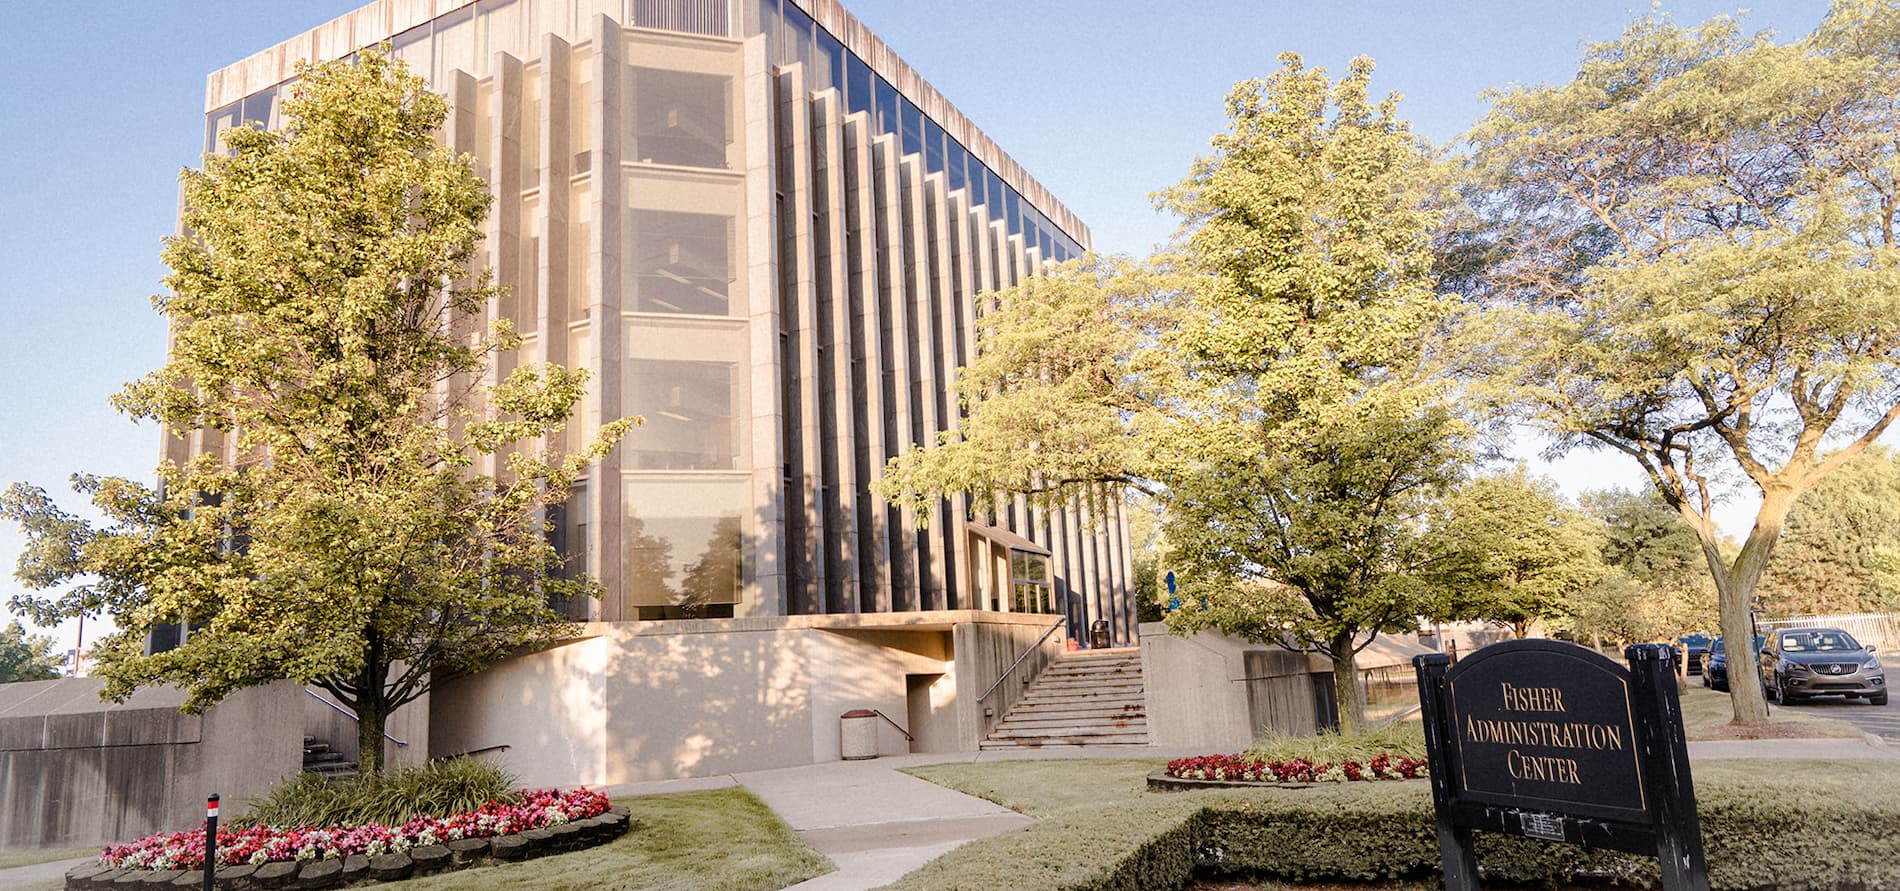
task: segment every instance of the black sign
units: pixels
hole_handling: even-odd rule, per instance
[[[1628,648],[1628,669],[1593,651],[1561,642],[1524,639],[1485,647],[1451,668],[1447,656],[1437,654],[1415,657],[1447,891],[1477,891],[1477,872],[1469,835],[1474,829],[1660,856],[1665,890],[1706,891],[1708,884],[1669,647],[1656,644]]]
[[[1641,820],[1647,809],[1630,706],[1629,673],[1605,657],[1576,646],[1547,641],[1524,641],[1483,648],[1448,671],[1449,712],[1455,719],[1452,746],[1458,788],[1462,799],[1508,806],[1559,810],[1622,819]]]

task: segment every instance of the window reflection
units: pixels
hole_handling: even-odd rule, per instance
[[[634,307],[636,311],[680,314],[727,315],[730,310],[730,291],[733,279],[732,264],[733,219],[724,215],[636,209],[628,213],[629,228],[634,247],[631,268]]]
[[[626,363],[627,409],[645,418],[645,424],[624,444],[632,470],[729,470],[737,468],[735,401],[735,365],[728,363],[641,359],[628,359]]]
[[[732,606],[743,599],[744,514],[750,485],[742,481],[647,478],[628,480],[625,491],[626,519],[623,529],[628,602],[639,619],[704,618],[732,616]]]
[[[1049,613],[1055,611],[1050,592],[1049,557],[1021,550],[1010,550],[1010,565],[1012,580],[1013,608],[1016,612]]]
[[[727,168],[730,137],[728,100],[731,78],[691,72],[637,67],[633,69],[634,139],[631,156],[637,161],[711,168]]]

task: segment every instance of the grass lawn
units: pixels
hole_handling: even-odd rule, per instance
[[[1162,762],[1054,760],[932,765],[910,769],[907,773],[999,804],[1038,819],[1021,830],[971,842],[886,887],[886,891],[999,891],[1017,888],[1060,888],[1091,879],[1201,808],[1214,805],[1243,810],[1277,809],[1275,802],[1303,802],[1323,811],[1388,810],[1406,800],[1429,810],[1429,785],[1423,782],[1351,783],[1297,790],[1244,789],[1167,793],[1146,792],[1145,776]],[[1727,759],[1696,762],[1695,783],[1705,796],[1774,797],[1774,789],[1762,789],[1765,777],[1773,777],[1772,786],[1797,789],[1802,795],[1900,801],[1900,761],[1874,760],[1852,763]],[[1199,891],[1348,891],[1418,891],[1438,887],[1437,880],[1305,885],[1225,879],[1191,886]]]
[[[1751,730],[1745,731],[1731,726],[1733,710],[1728,693],[1701,687],[1697,681],[1681,697],[1686,737],[1691,741],[1712,740],[1810,738],[1835,738],[1862,739],[1863,731],[1846,722],[1805,711],[1798,706],[1786,707],[1770,702],[1770,726],[1764,731]]]
[[[659,891],[774,891],[834,870],[833,865],[803,842],[779,817],[745,789],[731,788],[708,791],[616,799],[615,803],[629,807],[635,826],[627,835],[611,843],[582,851],[512,864],[452,872],[380,886],[395,891],[446,891],[471,888],[522,891],[555,891],[559,889],[632,888]]]
[[[399,891],[448,891],[452,889],[510,889],[514,891],[559,891],[563,889],[642,889],[646,891],[775,891],[834,870],[833,865],[803,842],[781,819],[749,792],[739,788],[626,798],[613,802],[629,807],[635,826],[625,837],[588,850],[503,865],[450,872],[375,887]],[[64,883],[57,880],[17,891],[58,891]],[[97,848],[87,848],[76,856],[97,853]],[[70,852],[45,852],[73,856]]]

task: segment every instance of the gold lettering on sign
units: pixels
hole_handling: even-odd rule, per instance
[[[1573,759],[1548,756],[1524,755],[1514,748],[1506,753],[1506,764],[1511,775],[1516,779],[1582,785],[1577,762]]]
[[[1500,683],[1504,709],[1508,711],[1526,711],[1565,712],[1561,689],[1554,687],[1517,687],[1509,683]]]
[[[1521,746],[1622,751],[1626,744],[1620,726],[1596,723],[1484,719],[1466,715],[1465,738],[1471,742]]]

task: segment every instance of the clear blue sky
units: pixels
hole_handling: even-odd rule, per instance
[[[199,163],[205,74],[359,6],[355,0],[11,0],[0,4],[0,28],[10,47],[0,61],[0,316],[9,325],[0,354],[0,482],[27,481],[61,493],[72,471],[149,478],[158,450],[157,432],[117,417],[105,401],[121,384],[161,364],[166,332],[148,302],[163,277],[158,241],[175,227],[177,170]],[[1233,82],[1271,72],[1276,54],[1291,49],[1337,73],[1358,53],[1378,60],[1377,86],[1404,94],[1403,113],[1436,142],[1452,140],[1483,112],[1482,90],[1513,83],[1556,83],[1570,79],[1584,41],[1610,38],[1649,5],[1618,0],[1329,0],[1228,0],[1178,4],[1060,0],[846,0],[846,5],[1092,227],[1098,251],[1139,253],[1170,235],[1174,224],[1153,212],[1148,194],[1179,179],[1223,124],[1222,99]],[[1778,0],[1746,16],[1750,25],[1794,38],[1811,30],[1826,9],[1823,0]],[[1567,490],[1638,481],[1622,460],[1597,457],[1568,461],[1553,471]],[[22,545],[17,529],[0,528],[0,601],[19,590],[10,573]],[[1696,22],[1737,7],[1707,0],[1681,0],[1663,5],[1680,22]]]

